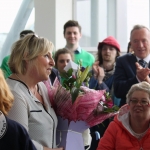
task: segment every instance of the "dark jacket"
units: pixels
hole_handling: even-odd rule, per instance
[[[6,132],[0,139],[0,150],[36,150],[36,149],[31,140],[26,130],[23,126],[16,122],[12,120],[11,120],[6,117],[7,126],[6,131]]]
[[[136,56],[133,54],[128,54],[130,53],[126,54],[118,58],[116,62],[116,66],[114,76],[114,93],[116,97],[121,98],[120,106],[124,105],[126,102],[126,94],[127,94],[129,90],[132,85],[138,83],[138,81],[136,77],[136,68],[135,64],[137,61]]]
[[[54,68],[52,68],[52,71],[50,75],[49,75],[51,82],[52,86],[54,82],[56,77],[57,77],[60,82],[60,76],[58,70]]]

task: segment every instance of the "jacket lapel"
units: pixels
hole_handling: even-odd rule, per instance
[[[134,72],[136,72],[136,68],[135,64],[137,61],[136,56],[133,54],[131,54],[131,56],[130,54],[128,58],[129,64]]]

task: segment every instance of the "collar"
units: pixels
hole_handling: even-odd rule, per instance
[[[81,52],[82,50],[80,46],[78,46],[78,47],[74,52],[82,53]],[[65,46],[66,49],[69,49],[67,48],[69,47]]]
[[[150,60],[150,54],[145,58],[142,60],[146,61],[147,64],[149,64]],[[142,59],[136,56],[138,62],[140,59]]]
[[[78,51],[80,54],[81,52],[81,47],[79,45],[78,48],[75,50]]]

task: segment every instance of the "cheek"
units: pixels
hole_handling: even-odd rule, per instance
[[[58,63],[57,66],[58,69],[62,69],[63,68],[63,64],[62,63]]]

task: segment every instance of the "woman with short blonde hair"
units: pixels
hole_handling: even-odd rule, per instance
[[[117,116],[115,116],[114,121],[111,122],[103,136],[100,140],[97,150],[120,150],[125,149],[146,150],[150,149],[150,98],[150,84],[144,81],[133,85],[132,86],[128,92],[127,97],[127,104],[121,107]]]
[[[12,119],[18,122],[24,126],[28,132],[37,150],[53,150],[51,149],[60,150],[64,148],[57,148],[56,143],[56,136],[57,118],[55,113],[50,103],[46,87],[43,82],[48,79],[54,65],[54,61],[52,57],[53,43],[46,38],[40,37],[34,34],[28,34],[23,38],[17,41],[13,45],[12,50],[9,62],[9,66],[13,74],[7,79],[7,83],[8,83],[13,94],[15,99],[14,104],[8,116]]]

